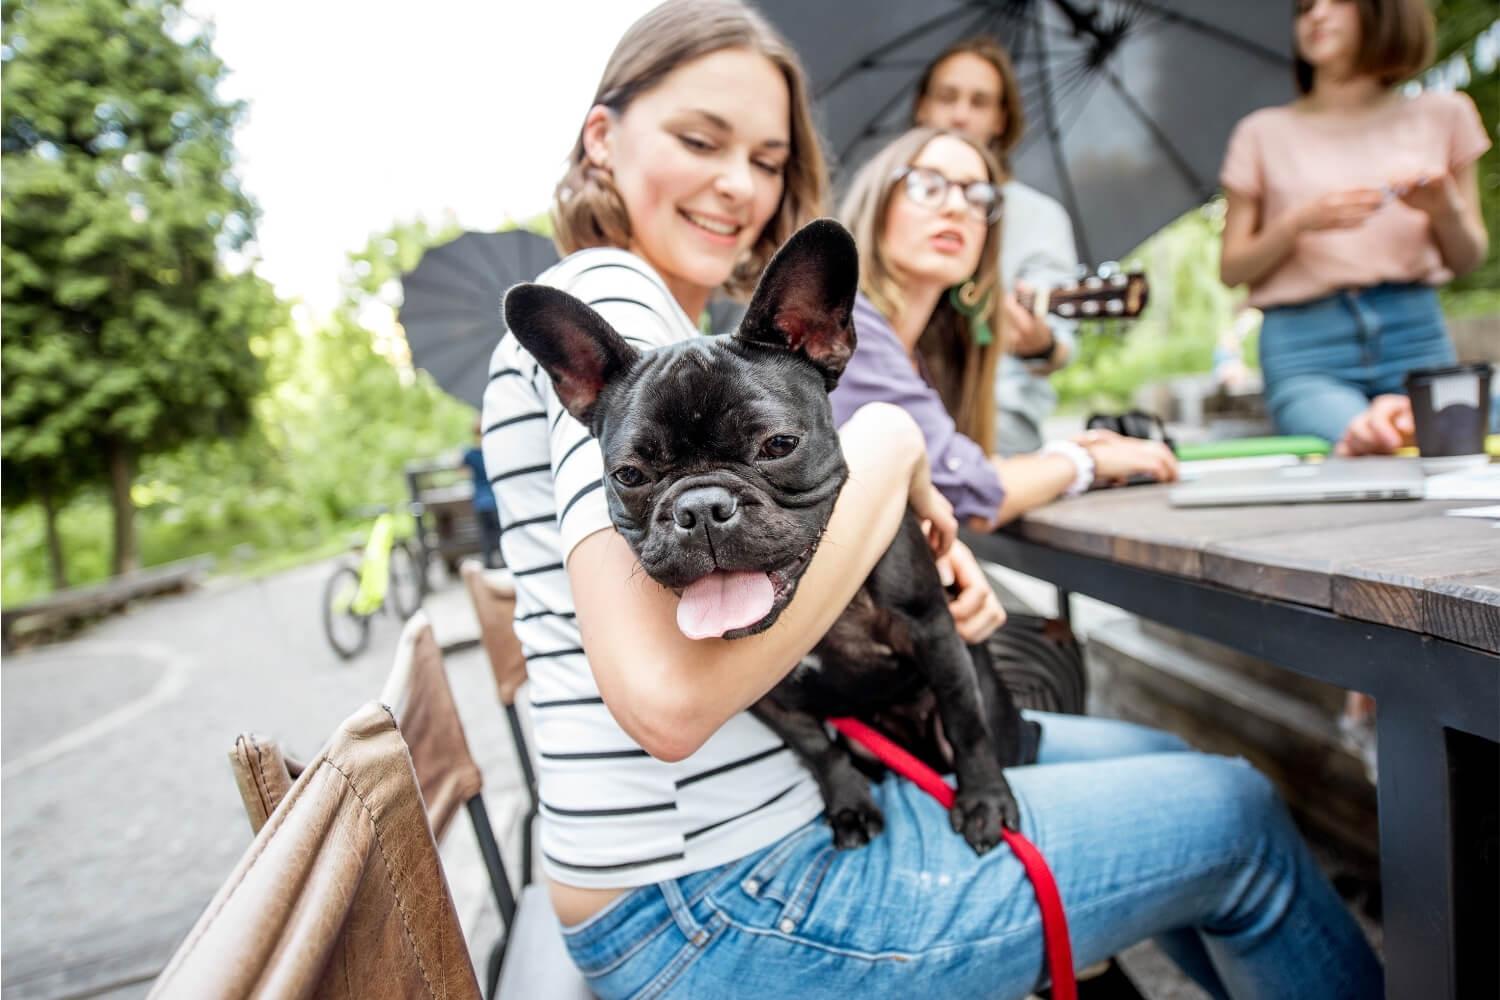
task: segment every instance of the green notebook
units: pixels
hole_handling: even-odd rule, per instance
[[[1274,455],[1293,455],[1298,456],[1325,455],[1331,452],[1331,445],[1323,439],[1315,436],[1273,436],[1268,437],[1243,438],[1178,445],[1176,449],[1178,458],[1183,461],[1252,457]]]

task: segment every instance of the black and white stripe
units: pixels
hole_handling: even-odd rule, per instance
[[[568,554],[584,537],[610,527],[601,454],[588,431],[561,408],[549,379],[513,336],[503,336],[490,365],[482,423],[485,458],[497,499],[502,529],[501,546],[517,588],[516,632],[528,657],[528,688],[542,797],[542,853],[550,873],[569,884],[604,887],[647,884],[739,858],[772,842],[822,812],[816,786],[788,748],[748,713],[731,718],[692,758],[672,764],[653,759],[622,729],[602,699],[583,650],[566,568]],[[661,279],[639,258],[617,249],[592,249],[572,255],[537,279],[586,301],[629,342],[643,351],[698,335],[695,326],[673,300]]]

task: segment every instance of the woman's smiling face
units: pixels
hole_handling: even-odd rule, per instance
[[[662,276],[679,302],[695,302],[727,281],[738,260],[750,250],[780,205],[790,144],[790,96],[782,72],[764,55],[737,47],[711,53],[677,67],[652,88],[635,98],[619,116],[595,107],[584,126],[585,151],[592,162],[609,170],[628,213],[632,235],[631,250],[646,259]]]

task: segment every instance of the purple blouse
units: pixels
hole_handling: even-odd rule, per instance
[[[917,372],[887,318],[861,293],[856,298],[853,316],[857,338],[856,349],[831,396],[836,424],[843,425],[860,406],[877,401],[900,405],[914,418],[924,434],[933,483],[950,502],[960,520],[972,516],[993,519],[1005,496],[997,471],[980,445],[958,432],[936,389]]]

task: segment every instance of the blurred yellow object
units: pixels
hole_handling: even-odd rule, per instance
[[[1419,449],[1415,446],[1406,446],[1397,449],[1394,455],[1402,457],[1415,457],[1419,455]]]
[[[1485,451],[1491,458],[1500,458],[1500,434],[1491,434],[1486,437],[1485,444]],[[1394,454],[1398,456],[1413,457],[1419,455],[1418,449],[1414,446],[1407,446],[1397,450]]]

